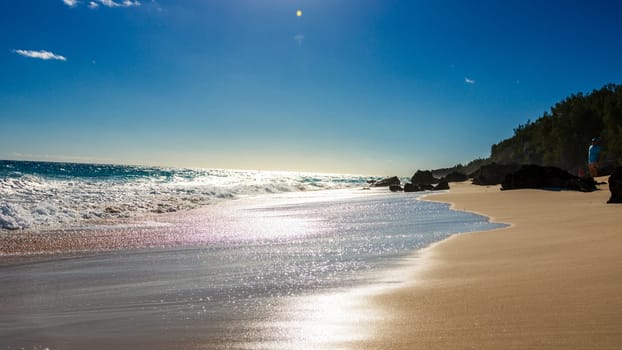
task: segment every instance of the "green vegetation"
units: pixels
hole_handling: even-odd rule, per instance
[[[528,121],[514,129],[514,135],[492,146],[490,158],[477,159],[464,166],[460,163],[454,167],[434,170],[434,175],[441,177],[454,170],[470,175],[481,166],[494,162],[504,164],[516,163],[558,167],[576,173],[579,168],[586,168],[587,150],[593,137],[599,137],[602,149],[601,164],[610,167],[622,164],[622,85],[609,84],[586,95],[580,93],[573,95],[558,103],[534,122]]]
[[[515,135],[492,146],[490,160],[499,163],[510,163],[533,164],[548,166],[556,166],[573,172],[577,169],[586,165],[587,149],[593,137],[599,137],[603,151],[602,156],[606,163],[622,164],[622,85],[609,84],[587,95],[581,93],[573,95],[558,103],[534,122],[529,121],[513,130]]]
[[[482,166],[489,164],[492,161],[488,158],[479,158],[472,161],[465,165],[459,164],[449,168],[436,169],[432,171],[433,175],[438,178],[441,178],[452,172],[457,172],[469,175],[476,171]]]

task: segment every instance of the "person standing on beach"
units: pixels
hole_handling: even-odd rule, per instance
[[[588,165],[590,176],[594,178],[598,175],[598,168],[599,164],[601,147],[598,143],[598,138],[593,138],[590,146],[588,150]]]

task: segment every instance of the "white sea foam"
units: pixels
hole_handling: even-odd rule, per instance
[[[96,176],[102,167],[83,166],[77,170],[57,166],[43,174],[35,172],[28,174],[13,172],[0,177],[0,228],[9,230],[22,229],[44,229],[65,228],[92,219],[123,218],[150,212],[160,213],[191,209],[221,200],[253,195],[324,189],[334,189],[365,185],[367,178],[357,176],[327,175],[275,172],[220,170],[203,170],[121,167],[115,167],[112,175]],[[45,163],[37,163],[37,170],[49,165]]]

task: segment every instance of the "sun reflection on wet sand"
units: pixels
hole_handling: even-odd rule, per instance
[[[381,310],[370,305],[369,300],[370,296],[379,291],[368,288],[360,289],[293,298],[283,305],[275,320],[262,323],[256,326],[263,334],[262,338],[258,343],[245,344],[244,348],[263,349],[297,349],[302,350],[309,349],[338,349],[351,348],[355,344],[367,340],[374,335],[373,323],[379,322],[390,316]]]
[[[242,348],[263,349],[267,350],[284,349],[310,350],[315,349],[359,349],[376,348],[376,341],[382,338],[382,333],[387,331],[386,326],[395,316],[389,309],[378,303],[378,296],[387,294],[388,290],[394,290],[420,282],[419,276],[430,264],[423,261],[429,259],[427,248],[401,260],[391,268],[379,271],[369,277],[371,282],[363,286],[344,288],[325,293],[291,298],[280,307],[274,319],[257,325],[256,328],[261,335],[257,337],[260,341],[256,343],[247,344]]]
[[[5,285],[0,296],[6,301],[0,321],[12,325],[9,344],[31,344],[54,328],[58,334],[76,333],[70,340],[74,349],[104,349],[91,341],[96,337],[107,339],[107,348],[130,349],[338,349],[383,348],[376,340],[391,332],[387,321],[394,320],[396,312],[386,312],[387,300],[376,298],[381,292],[417,281],[407,266],[422,266],[403,256],[413,249],[448,234],[457,222],[480,223],[482,219],[448,211],[446,206],[417,201],[414,196],[346,190],[320,193],[287,194],[265,198],[242,199],[187,212],[149,216],[149,227],[135,226],[139,219],[129,220],[109,231],[96,227],[91,230],[73,231],[53,239],[69,238],[70,249],[108,249],[162,245],[159,249],[130,250],[66,259],[48,259],[35,264],[9,264],[3,270]],[[45,319],[45,327],[29,322],[37,318]],[[77,334],[72,327],[77,324],[85,324]],[[51,341],[64,341],[61,336],[53,335]]]

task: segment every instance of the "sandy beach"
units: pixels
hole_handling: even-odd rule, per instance
[[[454,235],[415,253],[379,283],[352,290],[340,278],[338,292],[287,299],[255,298],[234,290],[212,290],[214,286],[246,286],[239,272],[222,274],[221,266],[237,266],[226,261],[255,261],[249,279],[277,265],[275,284],[263,289],[273,292],[276,285],[285,288],[284,295],[293,293],[291,287],[304,282],[299,273],[277,274],[284,271],[282,261],[275,265],[271,246],[264,244],[253,259],[256,248],[239,250],[243,257],[231,257],[231,247],[207,249],[202,238],[215,236],[209,222],[218,222],[218,207],[235,217],[243,212],[230,210],[236,204],[217,206],[179,216],[174,227],[203,227],[203,231],[193,231],[186,242],[197,247],[136,250],[105,245],[102,253],[75,259],[69,255],[33,257],[33,263],[16,264],[11,258],[3,269],[4,294],[8,298],[0,324],[4,330],[1,343],[8,346],[43,345],[52,348],[105,348],[114,343],[114,348],[240,348],[249,349],[312,348],[363,349],[622,349],[622,206],[605,204],[610,194],[605,184],[597,192],[527,190],[499,191],[499,186],[484,187],[455,182],[449,192],[427,196],[425,200],[450,203],[455,210],[478,213],[510,226],[501,229]],[[291,214],[276,215],[275,209],[244,210],[246,216],[228,222],[234,232],[245,232],[237,223],[258,222],[248,232],[274,234],[274,227],[282,227],[288,235],[295,226]],[[395,211],[412,206],[412,196],[388,194],[395,205],[371,221],[378,222]],[[19,246],[27,252],[53,252],[57,246],[20,239]],[[153,242],[172,242],[168,231],[138,230]],[[76,241],[92,242],[100,250],[99,242],[118,242],[118,236],[105,235]],[[331,222],[343,216],[330,210],[315,214]],[[210,276],[237,276],[225,282],[213,282]],[[352,201],[345,202],[354,217],[361,217],[361,210],[351,210]],[[299,206],[277,206],[278,210],[296,210]],[[359,203],[367,208],[370,199],[366,195]],[[233,296],[239,299],[232,305],[224,300]],[[295,242],[292,249],[310,250]],[[306,232],[309,222],[302,221],[301,231]],[[285,256],[295,256],[279,245]],[[85,324],[77,334],[75,324]],[[95,346],[94,338],[107,345]],[[410,229],[417,229],[417,223],[408,223]]]
[[[287,193],[230,200],[194,210],[164,214],[88,226],[81,230],[6,233],[0,245],[7,254],[0,259],[0,348],[49,349],[323,349],[366,338],[368,334],[349,320],[375,320],[374,314],[358,313],[353,309],[368,311],[371,306],[359,291],[379,286],[375,282],[386,277],[384,272],[399,265],[417,249],[460,232],[490,229],[501,225],[490,224],[485,217],[449,210],[446,204],[419,201],[420,194],[392,193],[386,189],[364,190],[352,189]],[[393,281],[387,281],[379,287],[394,286]]]
[[[500,191],[498,186],[482,187],[459,182],[447,193],[429,196],[428,200],[450,202],[453,208],[488,215],[493,221],[507,223],[509,227],[492,231],[455,235],[424,250],[420,255],[408,284],[404,287],[372,298],[371,303],[391,315],[372,325],[376,337],[355,347],[376,349],[622,349],[622,205],[605,204],[610,194],[606,185],[600,185],[601,190],[591,193],[564,191],[524,190]]]

